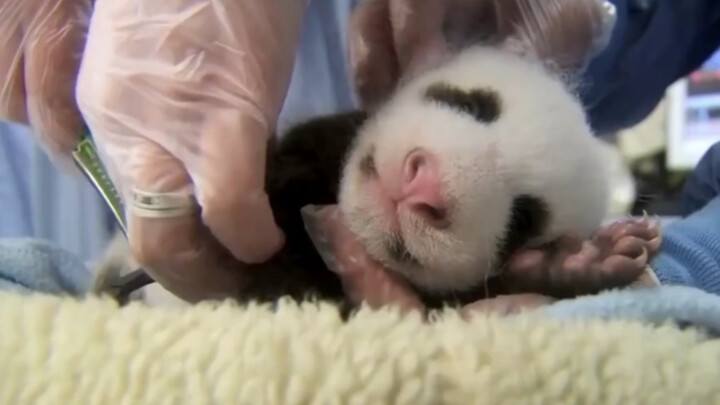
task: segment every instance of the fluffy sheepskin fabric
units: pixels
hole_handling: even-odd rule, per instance
[[[720,404],[720,341],[708,339],[698,332],[667,326],[652,327],[626,321],[563,321],[522,315],[514,318],[478,318],[468,323],[449,313],[426,325],[416,316],[403,317],[390,309],[379,311],[364,310],[345,325],[332,307],[317,305],[297,306],[284,302],[275,313],[262,306],[242,308],[230,304],[202,305],[184,309],[152,308],[136,303],[120,309],[111,300],[62,298],[54,296],[0,293],[0,404],[6,405],[237,404],[463,404]]]

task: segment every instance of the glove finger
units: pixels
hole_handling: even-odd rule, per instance
[[[0,117],[6,120],[25,124],[29,124],[27,113],[24,82],[24,74],[23,70],[24,58],[22,51],[22,34],[19,11],[13,3],[0,6],[0,15],[6,19],[0,27],[0,38],[3,42],[0,48],[0,74],[3,79],[0,89]],[[7,8],[15,6],[13,9]]]
[[[202,210],[203,219],[217,239],[238,259],[246,263],[256,263],[266,261],[284,245],[284,235],[276,224],[265,189],[265,175],[268,129],[263,123],[264,119],[227,110],[213,112],[213,118],[207,120],[208,126],[203,135],[201,148],[203,152],[199,158],[198,166],[191,173]],[[237,136],[226,136],[235,132]]]
[[[46,147],[54,154],[69,155],[79,141],[83,122],[75,98],[75,85],[81,59],[91,6],[89,0],[80,1],[43,2],[49,9],[38,12],[25,29],[27,35],[24,46],[25,58],[24,73],[29,121],[41,142]]]
[[[447,52],[445,38],[443,34],[443,24],[447,7],[447,1],[427,0],[390,0],[389,10],[393,39],[399,64],[402,80],[407,80],[434,66],[443,60]]]
[[[351,18],[349,52],[355,88],[363,106],[371,109],[385,100],[396,86],[402,81],[407,80],[438,64],[447,56],[445,41],[442,31],[443,18],[446,7],[444,3],[432,0],[369,0],[359,5]]]
[[[239,271],[238,265],[227,252],[213,237],[211,233],[202,223],[198,210],[188,210],[186,214],[154,217],[134,208],[130,201],[128,212],[128,235],[134,256],[146,269],[156,281],[181,298],[191,302],[209,299],[220,299],[236,296],[240,292],[244,274]],[[147,142],[137,146],[137,156],[133,164],[133,172],[137,177],[133,179],[136,189],[152,193],[178,193],[178,190],[186,190],[186,195],[190,195],[190,179],[181,162],[157,145]]]
[[[386,98],[395,86],[399,76],[399,69],[389,12],[389,0],[367,0],[358,5],[351,17],[348,49],[353,81],[356,92],[364,108],[372,109]]]

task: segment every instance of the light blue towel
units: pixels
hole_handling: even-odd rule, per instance
[[[680,286],[665,286],[656,288],[611,291],[597,295],[561,301],[538,310],[538,313],[569,321],[594,318],[636,320],[655,324],[674,322],[681,326],[693,326],[703,329],[716,336],[720,335],[720,296],[708,293],[694,287]],[[50,242],[34,239],[0,239],[0,290],[9,290],[21,293],[37,292],[52,294],[78,296],[89,290],[92,279],[92,273],[77,256]]]
[[[80,295],[89,290],[92,282],[92,273],[76,255],[51,242],[39,239],[25,238],[2,238],[0,242],[0,290],[7,290],[25,293],[36,292],[60,295]]]
[[[640,321],[657,325],[672,322],[681,327],[695,327],[703,330],[715,337],[720,336],[720,296],[706,292],[697,288],[685,286],[672,286],[668,285],[655,288],[631,289],[610,291],[595,295],[560,301],[535,311],[539,313],[566,320],[601,319],[607,320],[614,319]]]

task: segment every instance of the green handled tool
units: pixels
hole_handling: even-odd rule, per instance
[[[88,131],[86,130],[81,140],[72,155],[75,162],[102,197],[111,210],[123,232],[127,237],[127,232],[124,214],[124,209],[122,201],[118,192],[108,175],[105,168],[100,160]]]
[[[122,200],[99,157],[88,129],[86,127],[82,138],[72,155],[76,164],[98,192],[109,207],[113,214],[124,235],[127,237],[127,229]],[[132,292],[154,282],[156,282],[142,269],[138,269],[120,278],[112,285],[112,292],[121,305],[125,304]]]

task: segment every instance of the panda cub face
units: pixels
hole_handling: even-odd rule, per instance
[[[592,135],[581,106],[562,82],[539,65],[500,50],[475,46],[438,69],[424,75],[403,87],[378,113],[365,124],[348,156],[341,181],[339,203],[348,226],[365,246],[371,256],[425,291],[438,292],[470,289],[500,271],[509,253],[524,245],[549,241],[568,231],[589,236],[605,217],[609,195],[609,175],[596,139]]]

